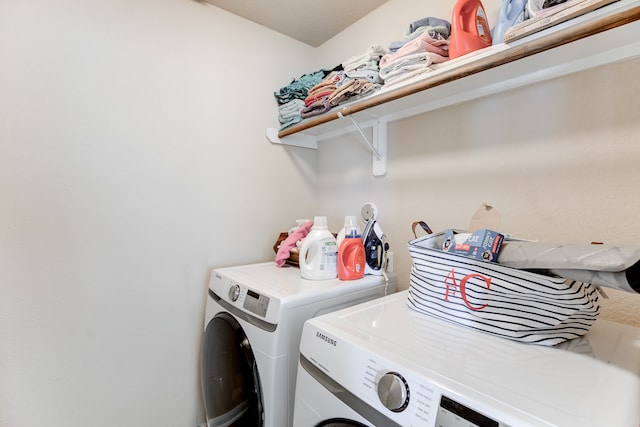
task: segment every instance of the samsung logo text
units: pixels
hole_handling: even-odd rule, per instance
[[[337,344],[336,340],[333,339],[325,335],[320,332],[316,332],[316,337],[335,347]]]

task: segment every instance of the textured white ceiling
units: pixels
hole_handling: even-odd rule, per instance
[[[350,25],[389,0],[203,0],[213,5],[315,47],[320,45]]]

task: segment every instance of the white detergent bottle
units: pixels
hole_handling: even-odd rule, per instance
[[[316,216],[314,219],[314,224],[302,243],[299,254],[299,265],[302,278],[312,280],[322,280],[335,279],[337,276],[337,244],[336,239],[328,229],[327,224],[327,218],[323,216]]]

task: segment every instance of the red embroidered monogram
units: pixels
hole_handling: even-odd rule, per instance
[[[445,277],[444,282],[446,286],[444,300],[448,302],[451,291],[453,287],[452,296],[455,296],[456,289],[459,287],[461,298],[467,307],[472,310],[481,310],[489,306],[485,304],[481,306],[473,306],[468,300],[466,290],[467,281],[473,278],[478,278],[486,284],[486,288],[490,291],[491,282],[491,278],[480,274],[475,273],[466,275],[461,279],[459,286],[458,286],[454,269],[452,268],[447,276]]]

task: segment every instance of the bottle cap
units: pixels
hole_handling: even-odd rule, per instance
[[[345,229],[347,229],[351,227],[356,227],[358,226],[356,216],[345,216],[344,225]]]
[[[326,229],[328,228],[327,223],[327,217],[325,216],[315,216],[314,219],[313,224],[313,228],[316,229]]]
[[[356,216],[345,216],[344,229],[345,233],[345,237],[360,237],[360,230],[359,230]]]

